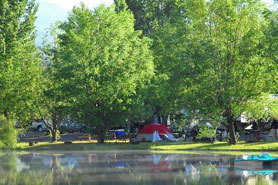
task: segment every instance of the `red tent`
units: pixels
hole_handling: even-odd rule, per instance
[[[166,130],[167,132],[172,134],[172,131],[165,125],[160,124],[156,123],[152,123],[152,124],[147,125],[142,129],[138,132],[141,134],[152,134],[156,131],[158,131],[159,134],[166,134]]]
[[[172,141],[175,140],[174,136],[172,135],[172,131],[165,125],[160,124],[156,123],[152,123],[152,124],[147,125],[142,129],[139,132],[136,138],[136,140],[141,141],[157,141],[162,140],[159,135],[164,135],[167,139]]]

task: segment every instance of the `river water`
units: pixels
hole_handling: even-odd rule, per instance
[[[234,167],[234,156],[216,155],[207,153],[185,154],[168,154],[134,151],[86,152],[52,152],[5,152],[0,153],[0,185],[24,184],[29,185],[36,184],[59,184],[63,185],[72,184],[120,185],[195,185],[199,184],[204,185],[226,185],[246,184],[255,185],[278,184],[278,169],[258,169],[254,170],[238,168]]]

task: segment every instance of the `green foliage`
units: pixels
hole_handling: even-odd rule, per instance
[[[167,115],[174,112],[182,107],[180,103],[181,97],[181,84],[183,80],[182,75],[183,77],[182,69],[184,68],[179,60],[183,60],[181,57],[184,50],[183,41],[183,35],[186,31],[186,26],[184,23],[186,16],[185,12],[184,1],[154,0],[147,1],[125,0],[129,8],[133,13],[135,18],[135,29],[142,30],[144,35],[150,36],[153,40],[153,44],[152,49],[154,57],[155,72],[156,74],[148,88],[146,100],[145,101],[148,106],[152,108],[152,113],[155,113],[159,116],[164,116],[164,120]]]
[[[34,25],[37,6],[34,0],[11,1],[3,0],[0,3],[0,116],[4,115],[2,127],[3,137],[3,142],[10,146],[14,141],[13,120],[19,120],[22,125],[34,119],[47,120],[48,127],[56,134],[61,121],[67,117],[96,129],[98,137],[102,139],[109,128],[125,124],[126,120],[130,121],[150,117],[152,110],[161,116],[175,113],[184,108],[186,113],[181,122],[185,123],[189,117],[193,119],[200,118],[226,121],[230,130],[231,143],[236,144],[236,136],[234,132],[234,124],[236,117],[244,112],[250,117],[267,120],[273,117],[278,119],[278,102],[269,96],[277,93],[278,40],[277,34],[278,22],[278,13],[266,9],[260,0],[174,0],[151,0],[147,1],[135,0],[115,0],[115,5],[107,8],[102,5],[91,12],[84,4],[73,9],[66,22],[54,26],[48,31],[53,40],[45,42],[40,54],[34,44],[35,36]],[[208,130],[203,128],[201,135],[209,135]],[[11,141],[7,143],[9,133]],[[152,40],[143,36],[149,36]]]
[[[40,120],[45,120],[44,122],[48,129],[51,131],[52,141],[56,141],[60,138],[59,133],[59,129],[61,121],[67,117],[69,113],[67,109],[68,105],[66,101],[66,96],[61,87],[61,83],[57,77],[58,74],[56,66],[59,61],[58,52],[58,42],[59,44],[58,34],[59,30],[58,29],[60,22],[56,22],[55,25],[51,26],[47,31],[43,45],[41,48],[43,59],[43,68],[44,66],[43,74],[44,78],[41,83],[42,85],[40,93],[40,97],[36,103],[37,110],[37,118]]]
[[[264,41],[261,46],[262,50],[264,51],[264,55],[265,59],[268,63],[268,67],[267,71],[268,71],[266,78],[266,84],[271,91],[269,91],[273,94],[277,93],[277,86],[276,86],[278,78],[275,74],[277,73],[277,69],[278,57],[277,53],[278,45],[278,36],[277,32],[278,26],[278,12],[276,11],[266,11],[265,15],[265,19],[266,17],[268,23],[265,27],[264,32]]]
[[[136,29],[141,28],[146,35],[150,35],[154,40],[153,50],[156,75],[151,87],[149,101],[166,114],[173,112],[184,107],[191,117],[191,113],[197,113],[199,118],[208,118],[216,120],[225,120],[233,129],[233,123],[237,116],[247,109],[246,105],[253,99],[260,97],[262,92],[269,92],[271,88],[269,79],[274,75],[269,75],[269,71],[274,69],[274,65],[269,62],[270,60],[263,56],[264,52],[262,46],[266,39],[264,33],[268,27],[265,17],[266,10],[263,5],[258,0],[250,1],[249,0],[237,1],[227,0],[229,1],[213,0],[208,1],[200,0],[176,1],[126,1],[129,7],[134,13],[136,21]],[[274,39],[275,29],[272,30],[270,39]],[[272,27],[275,28],[275,19],[272,18]],[[231,138],[234,139],[234,132]],[[159,26],[155,27],[156,22]],[[274,48],[276,44],[272,44]],[[143,14],[146,18],[142,17]]]
[[[182,4],[185,0],[150,0],[146,1],[138,0],[126,0],[126,4],[127,4],[129,9],[133,12],[135,19],[135,29],[138,30],[142,30],[144,35],[151,36],[155,29],[163,25],[165,21],[175,16],[176,17],[181,16],[182,13],[184,13],[184,8],[183,10]],[[115,0],[115,4],[117,1],[119,0]]]
[[[32,113],[36,110],[33,104],[33,100],[37,98],[38,84],[40,81],[41,76],[40,59],[36,48],[34,42],[36,35],[34,31],[35,14],[37,10],[37,6],[33,0],[12,1],[6,0],[1,0],[0,3],[0,59],[0,100],[1,98],[0,110],[1,114],[5,114],[6,118],[17,119],[24,123],[25,121],[30,120],[33,115]]]
[[[273,118],[276,119],[278,119],[278,101],[276,95],[267,93],[263,93],[262,95],[258,97],[247,102],[245,107],[246,109],[245,113],[248,118],[253,119],[267,121]]]
[[[126,3],[125,0],[116,0],[114,1],[115,5],[115,11],[119,13],[119,12],[127,10],[127,8],[128,8]]]
[[[262,40],[263,36],[262,28],[266,21],[262,17],[263,9],[257,1],[223,1],[213,0],[208,2],[203,6],[198,7],[197,11],[192,12],[192,19],[193,23],[189,35],[189,46],[194,53],[188,53],[188,65],[192,65],[193,69],[190,68],[195,77],[190,79],[190,94],[194,95],[197,99],[196,103],[204,105],[200,110],[204,111],[215,112],[225,112],[228,107],[236,114],[241,113],[240,108],[243,102],[248,101],[250,97],[259,95],[262,91],[264,66],[267,65],[262,58],[258,46]],[[199,11],[204,12],[204,16],[200,17]],[[246,6],[242,5],[246,2]]]
[[[258,1],[251,1],[247,0],[241,1],[234,1],[230,0],[226,1],[216,0],[207,1],[201,0],[190,0],[186,2],[188,10],[188,22],[187,31],[183,36],[185,39],[183,43],[186,49],[182,55],[185,60],[179,62],[184,62],[184,74],[185,74],[182,93],[184,94],[183,99],[185,105],[188,110],[194,110],[207,117],[224,119],[228,124],[230,131],[231,144],[236,144],[236,139],[234,129],[234,120],[245,110],[245,104],[253,98],[260,96],[262,92],[268,91],[265,83],[268,66],[268,62],[263,58],[260,46],[264,39],[263,29],[266,24],[264,17],[264,6]]]
[[[213,129],[206,126],[204,126],[200,128],[199,131],[199,132],[196,138],[199,139],[204,138],[208,138],[215,137],[216,135],[216,129]]]
[[[4,148],[5,146],[5,145],[0,139],[0,149]],[[0,132],[1,134],[1,130],[0,128]]]
[[[62,89],[68,95],[72,113],[75,113],[75,117],[84,123],[92,127],[96,127],[98,136],[103,138],[107,130],[114,125],[119,125],[125,123],[125,119],[132,113],[132,109],[128,108],[134,105],[140,97],[136,94],[144,88],[153,74],[152,52],[149,50],[150,40],[141,36],[140,31],[134,31],[134,20],[132,14],[128,11],[124,10],[116,13],[113,6],[108,8],[101,6],[94,10],[93,12],[86,8],[82,3],[80,8],[75,7],[67,21],[59,27],[63,31],[59,35],[60,42],[58,54],[60,58],[59,62],[55,68],[58,70],[57,77],[63,84]],[[144,103],[141,101],[139,105]]]
[[[15,126],[15,122],[11,120],[8,120],[6,119],[2,116],[0,120],[2,127],[1,125],[0,136],[0,141],[4,144],[5,148],[7,148],[11,149],[16,147],[17,143],[17,132]],[[1,145],[0,147],[1,149]]]

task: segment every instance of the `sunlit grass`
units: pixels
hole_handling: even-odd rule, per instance
[[[208,153],[208,151],[190,150],[151,150],[152,153],[163,154],[187,154],[200,155],[204,155],[208,154]],[[260,150],[260,152],[248,151],[221,151],[211,150],[210,152],[209,150],[209,154],[222,155],[236,156],[240,156],[245,154],[247,153],[251,155],[258,155],[262,153]],[[268,152],[269,154],[273,156],[278,157],[278,152]]]
[[[164,144],[155,144],[151,146],[151,149],[156,150],[207,150],[221,150],[230,151],[228,150],[235,151],[278,151],[278,142],[265,142],[247,143],[243,141],[239,141],[237,145],[230,145],[226,142],[205,143],[201,143],[183,142]]]
[[[38,142],[33,146],[29,146],[29,142],[21,142],[17,144],[17,149],[21,149],[36,148],[42,146],[49,146],[60,145],[64,145],[64,143],[63,141],[60,141],[56,142]],[[97,140],[92,140],[90,141],[72,141],[73,144],[97,144]],[[107,140],[106,139],[105,144],[112,143],[117,144],[124,143],[128,144],[129,142],[130,141],[114,140]],[[0,149],[1,147],[1,141],[0,143]],[[4,147],[4,144],[3,145]]]

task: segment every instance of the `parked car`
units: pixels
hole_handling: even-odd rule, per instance
[[[31,128],[40,132],[48,131],[48,129],[44,123],[42,122],[32,122]]]

